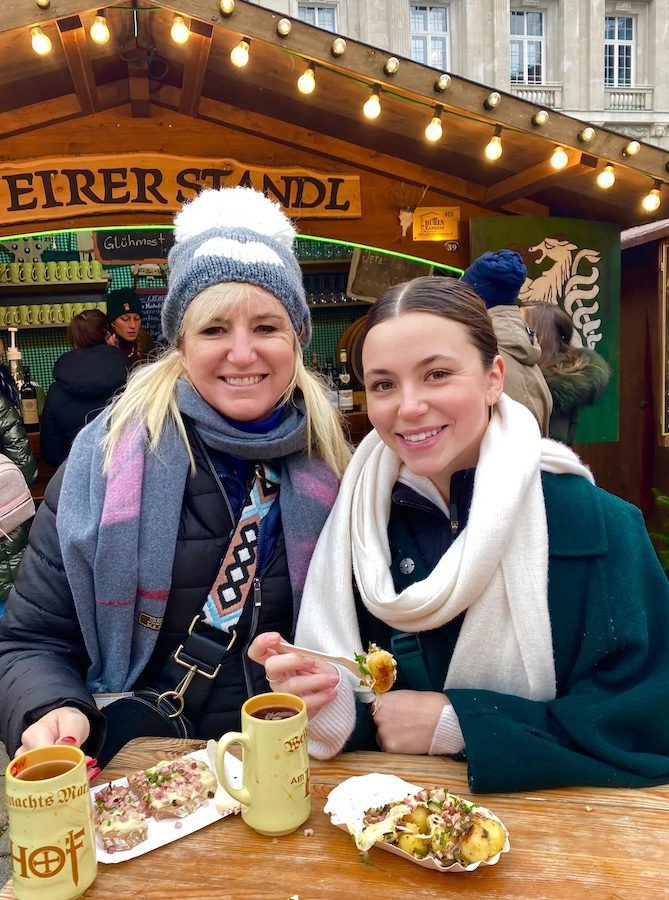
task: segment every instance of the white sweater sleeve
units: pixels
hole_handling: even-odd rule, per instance
[[[431,745],[428,751],[430,755],[449,755],[457,753],[464,749],[465,743],[457,715],[452,705],[448,703],[443,708],[441,715],[434,733]]]
[[[336,698],[326,706],[315,716],[309,720],[308,731],[308,747],[310,755],[317,759],[328,759],[340,753],[354,729],[356,718],[355,693],[349,680],[342,674]]]

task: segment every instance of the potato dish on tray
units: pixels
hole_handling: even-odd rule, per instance
[[[392,775],[372,774],[347,779],[330,792],[324,811],[330,815],[332,823],[349,831],[359,851],[364,854],[375,845],[423,867],[443,872],[470,872],[482,865],[494,865],[510,848],[507,829],[494,813],[479,805],[452,794],[444,787],[425,789]]]

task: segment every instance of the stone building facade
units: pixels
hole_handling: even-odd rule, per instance
[[[368,43],[512,93],[533,102],[617,130],[669,150],[669,0],[431,0],[262,0],[262,5]]]

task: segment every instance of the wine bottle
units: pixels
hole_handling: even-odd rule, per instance
[[[345,348],[340,351],[340,361],[337,379],[338,383],[338,402],[339,408],[343,411],[351,411],[353,408],[353,393],[351,385],[351,376],[348,370],[347,363],[347,352]]]
[[[23,378],[20,389],[21,414],[23,419],[24,425],[27,432],[34,432],[39,430],[39,417],[36,386],[32,385],[29,366],[26,363],[23,367]]]
[[[337,385],[335,379],[334,369],[332,361],[329,357],[326,362],[325,374],[325,378],[327,386],[329,399],[331,404],[336,407],[339,405],[339,398]]]

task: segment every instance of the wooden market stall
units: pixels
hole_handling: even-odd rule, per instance
[[[519,222],[530,222],[536,234],[567,244],[568,221],[614,223],[615,240],[608,245],[610,279],[598,302],[616,324],[608,333],[594,312],[581,308],[584,339],[597,341],[623,379],[603,444],[588,443],[580,448],[603,486],[640,503],[638,434],[644,417],[632,388],[641,377],[642,329],[627,329],[636,312],[632,295],[624,294],[618,307],[619,230],[661,218],[663,211],[644,211],[641,198],[666,200],[667,153],[478,84],[321,30],[244,0],[110,0],[102,9],[83,0],[4,0],[0,37],[0,247],[19,235],[45,235],[61,229],[105,229],[112,244],[106,246],[98,234],[91,248],[65,260],[54,236],[51,257],[19,283],[9,273],[0,284],[0,331],[8,322],[3,307],[64,307],[63,320],[47,323],[62,329],[69,304],[103,302],[105,285],[133,265],[164,265],[166,248],[133,243],[132,226],[160,226],[167,231],[176,209],[204,185],[253,184],[279,200],[304,236],[324,239],[312,259],[304,240],[304,274],[318,279],[314,299],[325,289],[346,297],[351,248],[333,250],[327,239],[383,249],[399,256],[355,255],[360,283],[354,297],[375,296],[390,272],[399,280],[411,271],[411,257],[430,261],[441,274],[459,274],[482,245],[482,223],[493,220],[507,232],[500,246],[520,245],[512,235]],[[315,304],[316,335],[346,330],[365,310],[349,302]],[[524,250],[538,277],[549,256],[536,236]],[[104,18],[110,39],[98,44],[90,36],[96,16]],[[174,24],[187,28],[185,44],[173,40]],[[668,450],[658,446],[657,465],[666,472]],[[589,250],[590,274],[604,251]],[[616,181],[608,190],[601,187],[603,170]],[[138,281],[147,270],[135,270],[136,282],[150,292],[151,282]],[[22,265],[19,249],[14,249],[13,265]],[[619,316],[624,337],[618,356]],[[39,323],[18,321],[27,330]]]

